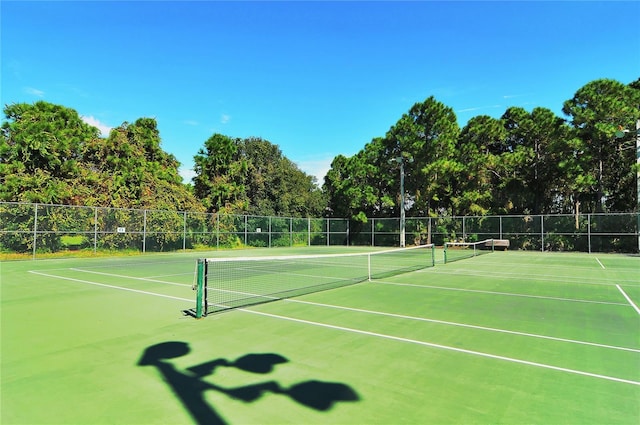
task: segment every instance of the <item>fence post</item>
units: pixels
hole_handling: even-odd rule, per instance
[[[374,247],[375,245],[375,228],[374,223],[375,219],[373,217],[371,220],[371,246]]]
[[[219,223],[220,218],[219,213],[215,213],[216,219],[216,249],[219,249],[219,231],[220,221]]]
[[[590,253],[592,252],[591,245],[591,214],[587,214],[588,224],[588,253]]]
[[[185,210],[183,213],[183,251],[186,250],[186,242],[187,224],[187,213]]]
[[[146,253],[146,234],[147,214],[147,209],[143,210],[143,232],[142,251],[144,253]]]
[[[38,203],[36,203],[35,206],[34,218],[33,239],[33,258],[35,261],[36,257],[37,238],[37,234],[38,214]]]
[[[96,207],[94,207],[94,254],[97,253],[97,238],[98,220],[98,208]]]
[[[244,245],[247,246],[247,235],[248,219],[247,215],[244,215]]]
[[[307,218],[308,224],[308,246],[311,246],[311,218],[309,217]]]
[[[327,242],[327,246],[331,245],[330,244],[330,220],[331,219],[327,218],[326,225],[326,230]]]
[[[466,223],[465,216],[463,216],[462,219],[462,235],[463,241],[467,241],[466,230]]]
[[[269,231],[268,240],[268,247],[271,248],[272,240],[272,233],[271,235],[272,229],[272,220],[271,222],[272,217],[270,216],[267,218],[269,219],[268,224],[268,233]]]
[[[544,252],[544,216],[542,215],[540,215],[541,223],[541,251]]]
[[[349,246],[350,246],[350,220],[347,220],[346,233],[346,245]]]

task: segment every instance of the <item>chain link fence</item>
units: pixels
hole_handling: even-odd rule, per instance
[[[396,218],[369,218],[366,223],[354,222],[347,219],[274,217],[230,215],[175,211],[127,209],[0,202],[0,254],[30,254],[35,258],[40,254],[80,251],[101,252],[119,251],[146,252],[163,252],[192,249],[210,249],[242,247],[263,247],[336,245],[400,246],[400,220]],[[640,213],[619,213],[614,214],[490,216],[407,218],[405,222],[407,245],[430,243],[442,245],[447,241],[464,241],[471,242],[489,238],[510,240],[510,249],[530,250],[638,253],[640,249]]]
[[[235,248],[244,246],[261,247],[328,245],[346,244],[348,236],[348,219],[270,217],[230,215],[160,210],[147,210],[0,202],[0,254],[31,254],[34,258],[38,255],[66,251],[82,251],[105,252],[114,251],[163,252],[191,249]]]

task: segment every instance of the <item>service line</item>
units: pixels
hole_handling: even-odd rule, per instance
[[[640,382],[636,381],[571,369],[540,363],[486,353],[432,343],[406,338],[340,326],[279,315],[253,310],[243,309],[239,309],[239,311],[273,318],[301,323],[309,325],[322,327],[369,336],[419,345],[471,355],[525,365],[594,378],[639,386]]]

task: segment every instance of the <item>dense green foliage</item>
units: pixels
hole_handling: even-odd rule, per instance
[[[0,200],[61,204],[142,208],[203,210],[187,187],[182,184],[178,171],[179,162],[173,156],[161,150],[159,133],[155,119],[141,118],[132,124],[124,123],[111,131],[108,137],[100,139],[98,130],[82,121],[76,110],[40,101],[32,105],[24,104],[14,104],[4,108],[7,121],[3,122],[0,144]]]
[[[300,217],[321,215],[325,202],[314,178],[306,174],[284,156],[278,147],[262,139],[234,139],[218,134],[211,136],[195,158],[197,175],[193,187],[183,184],[178,172],[179,162],[161,148],[161,141],[156,121],[150,118],[140,118],[131,124],[126,122],[111,131],[107,138],[99,137],[98,130],[85,123],[75,110],[41,101],[34,104],[14,104],[6,107],[0,142],[0,200],[9,201],[186,211],[233,212],[260,215],[279,215]]]
[[[194,158],[196,175],[194,182],[195,193],[209,211],[220,211],[260,215],[301,217],[321,215],[324,205],[321,191],[317,186],[314,178],[301,171],[292,161],[284,157],[278,146],[259,138],[235,139],[219,134],[215,134],[206,141],[204,146]]]
[[[31,105],[22,103],[7,105],[0,133],[0,201],[9,201],[187,211],[300,217],[325,215],[351,218],[356,223],[365,223],[368,217],[397,217],[403,207],[409,216],[567,213],[612,211],[627,212],[636,210],[635,122],[640,118],[640,79],[628,85],[605,79],[589,82],[563,104],[567,120],[556,116],[551,110],[538,107],[529,112],[520,107],[509,107],[500,118],[477,115],[460,128],[454,110],[431,97],[414,105],[381,137],[376,137],[353,157],[335,156],[321,190],[316,181],[283,155],[278,146],[259,138],[240,139],[213,133],[194,157],[196,175],[192,186],[181,182],[176,157],[163,151],[156,120],[144,117],[113,129],[107,137],[100,137],[97,129],[85,123],[75,110],[41,101]],[[405,206],[400,205],[398,160],[403,157],[405,176]],[[615,133],[622,129],[632,130],[620,138]]]
[[[4,111],[8,121],[2,123],[0,139],[0,200],[51,203],[76,203],[80,194],[78,181],[88,178],[89,170],[81,165],[84,150],[89,142],[98,137],[99,131],[83,122],[76,111],[64,107],[43,102],[38,102],[33,105],[23,104],[14,104],[6,107]],[[88,189],[83,195],[89,196]]]
[[[640,79],[628,85],[613,80],[603,79],[591,82],[578,90],[572,99],[565,101],[563,110],[569,120],[558,117],[550,110],[538,106],[529,112],[519,107],[509,107],[499,119],[481,115],[471,119],[463,128],[459,128],[453,110],[431,97],[415,105],[392,126],[384,137],[374,139],[352,157],[337,156],[325,179],[324,189],[327,193],[331,215],[337,217],[350,217],[356,222],[365,222],[367,217],[399,216],[400,196],[398,163],[388,159],[404,157],[406,208],[408,215],[425,216],[507,214],[533,214],[595,212],[629,212],[637,210],[636,177],[638,170],[635,159],[636,120],[640,119]],[[630,130],[620,139],[615,134],[621,129]]]

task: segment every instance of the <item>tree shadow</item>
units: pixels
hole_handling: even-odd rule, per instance
[[[318,411],[329,411],[338,401],[359,401],[359,395],[347,384],[312,380],[305,381],[284,389],[279,383],[273,380],[232,388],[221,387],[202,378],[215,374],[216,369],[220,367],[230,367],[254,374],[270,374],[278,364],[287,363],[288,359],[278,354],[268,353],[244,355],[233,361],[221,358],[216,359],[180,370],[169,360],[187,355],[191,350],[186,342],[170,341],[147,347],[138,362],[138,366],[155,366],[161,374],[163,379],[188,411],[197,424],[224,425],[225,421],[205,399],[205,391],[215,391],[234,399],[248,403],[256,401],[264,394],[269,393],[285,396],[302,405]]]

